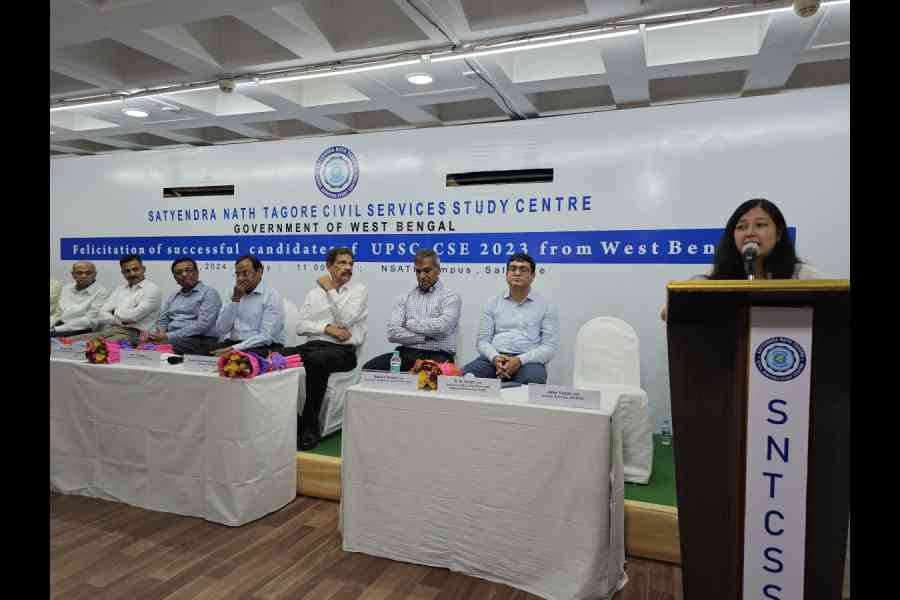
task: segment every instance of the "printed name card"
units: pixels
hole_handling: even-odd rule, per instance
[[[78,360],[85,361],[86,342],[76,342],[70,345],[58,344],[54,344],[50,355],[54,358],[70,360]]]
[[[161,353],[153,351],[128,351],[124,350],[120,352],[120,363],[124,365],[154,367],[160,367]]]
[[[418,377],[416,374],[404,373],[395,373],[380,371],[371,371],[363,370],[361,373],[361,379],[360,383],[365,386],[386,389],[392,389],[408,391],[413,391],[417,389],[417,383]]]
[[[218,357],[214,356],[200,355],[189,355],[185,354],[183,364],[185,371],[200,372],[218,372]]]
[[[576,389],[571,387],[534,384],[529,384],[528,389],[528,403],[533,404],[555,406],[570,408],[578,408],[598,410],[603,410],[601,391]]]
[[[475,397],[491,399],[499,399],[501,392],[501,380],[494,378],[481,378],[453,376],[438,376],[438,392],[449,395],[453,395]]]

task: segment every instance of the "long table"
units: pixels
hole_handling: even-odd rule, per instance
[[[100,365],[50,358],[50,485],[53,490],[122,502],[148,509],[198,517],[235,527],[261,517],[286,505],[296,496],[296,399],[304,369],[290,369],[245,380],[225,379],[213,373],[192,372],[162,362],[159,367]]]
[[[621,431],[613,421],[615,408],[596,410],[540,406],[527,403],[455,397],[433,392],[410,392],[355,386],[348,389],[343,432],[341,513],[344,550],[445,568],[509,585],[554,600],[609,597],[624,584],[624,492]]]
[[[589,384],[581,389],[600,391],[604,408],[617,412],[617,420],[621,427],[623,451],[624,482],[643,484],[647,484],[652,473],[653,457],[653,426],[651,419],[647,394],[642,388],[620,384]],[[528,385],[502,389],[502,396],[505,401],[524,403],[528,400]]]

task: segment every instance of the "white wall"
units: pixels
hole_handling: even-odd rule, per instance
[[[630,322],[640,335],[642,379],[659,421],[670,411],[665,329],[657,314],[669,280],[686,278],[708,268],[662,252],[643,263],[609,262],[598,245],[601,239],[681,240],[685,248],[694,228],[700,237],[715,238],[736,205],[754,196],[775,201],[797,232],[798,254],[831,277],[849,278],[849,86],[837,86],[775,95],[490,124],[51,160],[51,275],[68,282],[72,260],[61,260],[60,238],[160,237],[164,254],[182,235],[236,238],[246,252],[248,238],[232,233],[234,222],[222,220],[222,207],[256,207],[256,217],[238,224],[293,222],[301,219],[264,220],[261,207],[358,206],[364,215],[368,205],[456,201],[568,195],[591,196],[589,211],[412,218],[453,223],[455,240],[469,239],[476,253],[483,236],[492,242],[504,233],[525,242],[543,270],[535,287],[558,303],[562,317],[562,346],[550,369],[554,383],[571,383],[574,334],[593,316],[612,315]],[[414,285],[414,274],[382,272],[382,266],[409,264],[408,257],[393,257],[390,262],[365,262],[373,243],[387,240],[382,234],[334,236],[320,234],[333,244],[359,242],[363,251],[354,276],[370,288],[369,336],[362,355],[366,358],[389,349],[383,329],[394,297]],[[461,360],[473,359],[478,316],[484,298],[504,288],[504,275],[484,273],[486,266],[503,267],[504,257],[444,257],[444,268],[471,269],[471,273],[444,273],[445,283],[463,293]],[[316,189],[313,172],[318,155],[332,144],[349,147],[359,161],[359,182],[351,194],[341,200],[329,200]],[[444,175],[458,171],[554,167],[554,182],[543,184],[446,188]],[[261,256],[269,268],[265,279],[299,304],[322,266],[311,257],[281,261]],[[538,253],[537,241],[559,241],[567,233],[594,248],[590,263],[554,262]],[[162,199],[163,186],[235,184],[235,197]],[[148,222],[148,210],[216,208],[217,221]],[[202,279],[223,292],[231,287],[233,256],[203,264]],[[168,268],[173,255],[146,256],[148,276],[168,293],[177,289]],[[121,283],[115,254],[97,260],[101,281],[110,288]],[[407,218],[319,218],[309,219],[321,228],[364,221],[387,221],[390,228]],[[423,245],[445,238],[418,234]],[[707,265],[711,257],[694,257]]]

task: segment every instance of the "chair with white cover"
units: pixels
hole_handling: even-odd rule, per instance
[[[293,347],[297,345],[297,335],[296,331],[299,318],[299,310],[294,302],[284,297],[283,304],[285,314],[284,329],[284,341],[283,343],[285,347]]]
[[[324,437],[341,429],[343,420],[344,404],[347,388],[359,382],[361,378],[362,363],[361,356],[363,343],[361,342],[356,348],[357,365],[353,370],[344,372],[336,372],[331,374],[328,379],[319,414],[319,425],[320,435]],[[301,385],[298,395],[297,410],[301,415],[305,405],[306,395],[305,385]],[[294,326],[295,344],[305,339],[305,336],[296,336],[296,321]]]
[[[625,481],[636,483],[647,483],[652,470],[653,454],[653,441],[648,398],[640,383],[640,360],[638,336],[633,328],[626,322],[614,317],[597,317],[584,324],[578,332],[575,343],[573,384],[574,388],[601,390],[604,397],[618,397],[618,409],[622,426],[624,474]]]
[[[319,416],[319,424],[320,434],[324,437],[341,429],[343,420],[344,407],[347,389],[360,381],[363,362],[361,359],[362,343],[356,347],[357,365],[352,371],[332,373],[329,377]]]

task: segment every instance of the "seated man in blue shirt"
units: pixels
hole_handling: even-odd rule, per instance
[[[217,292],[199,280],[199,273],[196,261],[189,257],[176,258],[170,267],[176,281],[181,289],[175,292],[164,301],[156,325],[156,329],[149,337],[158,343],[170,343],[176,354],[207,354],[216,344],[215,326],[221,307],[221,300]]]
[[[476,377],[497,378],[522,384],[546,382],[547,376],[546,366],[556,354],[559,346],[559,318],[557,308],[531,289],[535,274],[535,261],[527,254],[515,253],[507,261],[506,279],[510,289],[487,301],[481,315],[476,347],[480,356],[463,368],[463,374],[473,373]]]
[[[216,324],[216,332],[223,338],[210,353],[216,355],[222,355],[232,350],[251,351],[264,357],[270,352],[283,350],[285,315],[283,301],[279,293],[262,282],[264,268],[259,259],[251,255],[244,255],[235,262],[235,272],[236,282],[230,300],[223,305]]]

